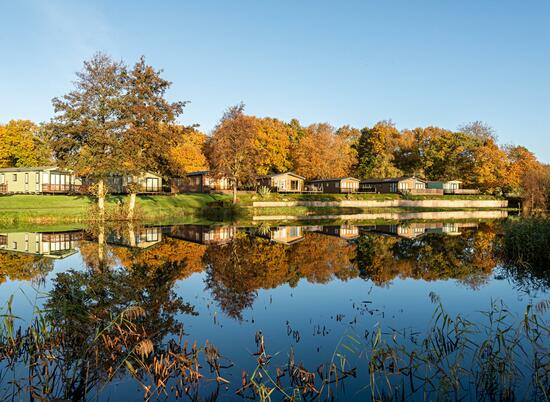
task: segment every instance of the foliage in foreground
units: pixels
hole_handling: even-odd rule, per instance
[[[38,399],[78,399],[100,395],[105,385],[116,378],[126,377],[135,380],[142,387],[144,400],[166,397],[215,400],[224,392],[233,392],[242,397],[263,400],[344,400],[354,397],[375,400],[452,400],[469,399],[486,400],[547,400],[550,383],[550,329],[544,317],[550,307],[550,301],[528,306],[521,320],[514,316],[502,305],[493,303],[480,322],[475,323],[460,315],[452,317],[445,312],[436,294],[430,297],[437,304],[431,326],[423,333],[405,330],[387,332],[379,325],[360,336],[354,333],[341,337],[329,361],[316,368],[305,367],[290,350],[286,364],[276,365],[274,356],[269,355],[261,333],[256,334],[257,351],[253,356],[256,368],[249,374],[243,369],[241,384],[230,384],[223,372],[233,364],[223,358],[213,345],[206,343],[204,347],[190,346],[183,340],[184,332],[159,340],[146,324],[147,311],[138,305],[129,305],[114,314],[101,318],[90,312],[79,312],[90,324],[86,334],[65,331],[59,321],[67,312],[36,311],[28,328],[18,327],[9,302],[3,312],[0,327],[0,377],[5,379],[0,389],[2,399],[17,399],[29,394]],[[74,337],[87,337],[87,342],[74,342]],[[354,384],[352,396],[343,386]]]

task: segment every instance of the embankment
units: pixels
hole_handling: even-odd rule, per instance
[[[253,208],[278,208],[301,207],[319,208],[330,207],[353,208],[425,208],[429,209],[446,208],[467,209],[471,208],[476,209],[491,209],[508,208],[508,200],[471,200],[463,199],[443,200],[439,199],[429,200],[416,200],[396,199],[394,200],[352,200],[330,201],[253,201]]]
[[[294,221],[307,219],[308,220],[339,220],[348,221],[353,220],[357,221],[386,220],[398,221],[405,220],[457,220],[480,219],[500,219],[508,217],[508,212],[504,210],[487,210],[469,211],[458,210],[454,211],[432,211],[410,212],[387,212],[365,213],[351,214],[309,215],[305,216],[289,215],[257,215],[252,217],[253,221]]]

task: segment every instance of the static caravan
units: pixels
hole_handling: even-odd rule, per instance
[[[261,176],[257,178],[257,187],[266,187],[275,192],[286,193],[301,193],[304,189],[305,178],[292,172],[287,172],[285,173],[273,174],[269,175]]]
[[[377,193],[403,193],[423,195],[443,195],[443,189],[428,189],[425,180],[412,176],[400,176],[402,177],[378,179],[372,179],[361,181],[361,189],[365,191],[373,191]]]
[[[31,194],[64,194],[80,192],[82,183],[80,178],[74,176],[71,171],[61,169],[57,167],[49,166],[51,167],[6,168],[0,169],[0,193],[8,194],[12,193]]]
[[[447,181],[427,181],[427,188],[432,189],[442,189],[445,194],[478,194],[480,190],[474,189],[463,189],[463,182],[459,180],[451,180]]]
[[[117,174],[112,174],[106,178],[106,183],[107,191],[112,194],[127,194],[130,185],[134,184],[138,184],[138,193],[159,193],[163,192],[163,178],[158,174],[150,172],[146,172],[136,176]],[[88,186],[96,183],[96,178],[89,176],[82,179],[84,185]]]
[[[360,180],[352,177],[344,177],[342,178],[334,178],[314,180],[308,182],[308,186],[311,188],[317,188],[324,193],[355,193],[359,192],[360,186]]]
[[[222,191],[231,189],[231,182],[227,177],[219,178],[213,177],[209,171],[198,171],[189,173],[183,177],[178,177],[172,178],[170,183],[171,191],[175,193],[186,192],[192,192],[207,193],[213,191]]]

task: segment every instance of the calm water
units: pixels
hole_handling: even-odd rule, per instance
[[[500,221],[447,223],[442,222],[365,225],[258,226],[254,227],[184,225],[165,227],[144,226],[126,227],[99,233],[80,231],[54,232],[0,232],[0,304],[4,306],[13,295],[12,313],[21,318],[16,324],[26,327],[37,305],[48,309],[58,322],[71,327],[78,345],[88,343],[97,331],[94,320],[79,321],[78,307],[97,317],[114,317],[129,306],[142,306],[145,312],[144,327],[156,346],[178,338],[199,344],[212,343],[223,357],[221,374],[230,384],[207,381],[200,386],[199,399],[206,399],[213,393],[220,400],[242,400],[235,392],[240,386],[243,368],[250,377],[257,365],[257,333],[263,334],[267,353],[272,356],[269,368],[286,367],[292,349],[295,361],[313,373],[336,356],[345,355],[350,368],[357,368],[356,375],[332,386],[340,400],[367,400],[372,397],[367,373],[368,359],[361,351],[369,336],[380,327],[387,338],[398,332],[410,343],[430,326],[439,301],[450,316],[461,315],[474,322],[482,322],[492,303],[503,304],[519,321],[527,306],[549,299],[548,278],[534,274],[520,275],[502,266],[498,257]],[[110,381],[102,381],[90,391],[89,398],[102,400],[143,399],[143,389],[122,366]],[[0,378],[0,399],[13,394],[11,374]],[[151,399],[177,399],[173,389]],[[425,397],[420,391],[406,398],[421,400]],[[21,392],[15,399],[30,399],[29,392]],[[282,399],[281,394],[272,394],[272,400]],[[359,346],[347,348],[343,340]],[[204,368],[211,379],[216,376]]]

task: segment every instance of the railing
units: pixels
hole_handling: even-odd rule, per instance
[[[340,193],[356,193],[360,190],[358,188],[352,187],[341,187]]]
[[[81,185],[69,184],[42,184],[42,192],[47,193],[63,193],[80,192],[82,191],[81,187],[83,187]]]
[[[445,188],[444,193],[447,194],[466,195],[475,195],[480,193],[478,189],[446,189]]]
[[[0,193],[6,193],[8,192],[7,183],[3,183],[5,184],[0,184]]]
[[[442,189],[431,189],[423,188],[421,189],[415,188],[411,189],[400,189],[399,191],[402,193],[416,195],[443,195],[444,193]]]

